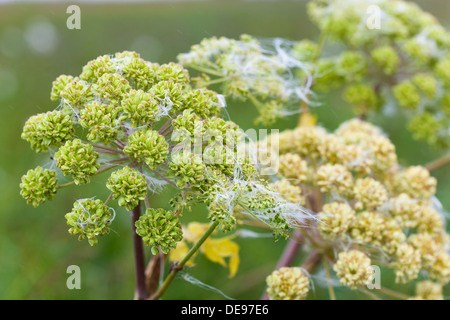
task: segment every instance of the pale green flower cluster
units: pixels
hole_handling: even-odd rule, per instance
[[[167,254],[181,239],[180,219],[183,210],[199,203],[206,204],[209,210],[208,218],[212,221],[217,221],[223,230],[230,230],[236,225],[235,208],[237,207],[267,223],[276,234],[285,234],[294,220],[291,215],[295,211],[295,218],[302,218],[301,208],[274,194],[269,185],[259,180],[255,167],[250,161],[249,156],[238,151],[244,136],[237,125],[220,117],[224,104],[222,96],[206,88],[191,88],[189,72],[179,64],[171,63],[160,65],[143,60],[136,52],[123,51],[114,55],[105,55],[88,62],[78,77],[62,75],[53,82],[50,98],[60,102],[60,109],[32,116],[25,124],[22,136],[38,152],[50,152],[57,170],[35,168],[22,177],[21,194],[29,204],[36,206],[48,200],[52,200],[59,188],[89,183],[92,177],[115,168],[106,182],[106,187],[112,192],[106,201],[90,199],[75,202],[72,212],[66,215],[71,234],[79,234],[79,240],[87,238],[92,246],[97,244],[97,237],[107,234],[114,218],[108,205],[111,200],[118,200],[119,206],[131,211],[145,201],[146,213],[136,222],[137,232],[152,249],[153,254],[160,250]],[[168,211],[159,208],[150,208],[148,193],[169,184],[180,191],[171,202],[174,210]],[[65,176],[71,176],[73,180],[60,185],[56,177],[60,172]],[[256,43],[247,38],[244,43]]]
[[[297,104],[304,96],[304,91],[308,91],[303,83],[292,77],[291,70],[302,68],[302,63],[293,57],[286,54],[285,43],[276,41],[270,45],[260,41],[248,35],[242,35],[239,40],[222,37],[214,37],[202,40],[201,43],[192,46],[190,52],[178,55],[178,61],[186,67],[199,71],[200,75],[195,80],[198,86],[202,87],[219,84],[224,95],[241,100],[250,101],[257,109],[259,116],[256,121],[267,125],[272,123],[277,119],[286,115],[291,111],[287,109],[288,105]]]
[[[355,113],[364,116],[394,105],[407,116],[409,128],[416,139],[424,140],[429,144],[445,148],[450,145],[449,95],[450,77],[448,71],[450,67],[450,33],[430,14],[422,10],[417,4],[402,0],[381,0],[376,2],[368,0],[328,0],[324,1],[312,0],[308,6],[310,17],[319,27],[326,44],[321,47],[309,40],[300,41],[293,49],[292,55],[301,57],[307,61],[312,61],[316,54],[321,57],[314,62],[312,68],[315,68],[312,89],[319,92],[329,91],[338,89],[342,91],[343,98],[352,105]],[[340,50],[329,50],[327,44],[336,48]]]

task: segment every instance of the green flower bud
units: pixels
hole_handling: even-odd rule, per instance
[[[315,77],[314,88],[317,90],[324,92],[328,92],[331,88],[335,88],[341,85],[344,80],[342,76],[336,73],[335,66],[336,63],[334,59],[323,58],[318,60],[315,73]]]
[[[405,52],[414,60],[420,65],[425,65],[429,63],[431,59],[431,49],[427,46],[425,46],[414,38],[413,39],[409,39],[405,41],[404,40],[403,51]]]
[[[66,86],[67,85],[74,80],[74,77],[69,75],[60,75],[52,84],[52,88],[50,98],[52,101],[56,101],[60,99],[60,94],[61,92]]]
[[[446,58],[439,61],[436,65],[434,69],[434,71],[436,75],[442,82],[446,87],[450,87],[450,57],[446,57]]]
[[[123,50],[125,51],[115,53],[114,57],[118,59],[122,59],[125,60],[129,59],[140,58],[140,54],[134,51]]]
[[[159,165],[166,161],[168,152],[168,144],[165,140],[164,137],[154,130],[149,130],[145,131],[137,131],[128,137],[128,145],[124,149],[124,153],[128,155],[139,162],[145,161],[145,162],[149,167],[151,169],[155,169],[157,165]]]
[[[100,165],[97,161],[99,156],[97,152],[94,151],[92,145],[84,143],[80,139],[75,139],[71,141],[67,141],[65,145],[60,148],[54,157],[57,165],[62,171],[64,175],[71,174],[76,185],[90,183],[90,176],[96,173]]]
[[[102,104],[96,101],[88,104],[85,108],[80,111],[79,123],[83,128],[90,129],[87,137],[90,141],[97,142],[102,142],[107,144],[116,139],[119,129],[120,124],[118,116],[120,109],[110,105]]]
[[[393,87],[393,93],[395,98],[401,107],[409,109],[416,109],[418,106],[421,100],[420,94],[416,86],[409,80],[406,80],[398,84]]]
[[[179,64],[171,62],[171,63],[161,65],[156,72],[157,81],[159,82],[164,81],[168,81],[176,83],[184,86],[188,85],[189,81],[189,75],[187,70],[183,68],[183,66]]]
[[[447,30],[441,25],[440,26],[436,20],[432,25],[427,26],[427,34],[429,38],[434,40],[439,47],[443,47],[444,49],[448,48],[448,47],[450,43],[450,36]],[[430,16],[433,18],[435,17]]]
[[[132,211],[139,203],[139,200],[144,200],[147,193],[147,185],[145,177],[140,173],[136,170],[129,167],[123,167],[125,168],[113,172],[107,182],[107,188],[113,192],[113,198],[115,199],[119,198],[119,205],[125,207],[128,211]]]
[[[129,92],[131,90],[131,86],[127,80],[119,74],[115,73],[111,74],[104,74],[98,79],[97,83],[92,86],[92,91],[99,97],[106,99],[115,104],[122,100],[128,91]]]
[[[204,140],[208,141],[209,136],[214,138],[214,140],[221,139],[224,146],[232,147],[237,145],[237,144],[241,139],[243,135],[238,125],[237,125],[232,121],[225,121],[224,119],[216,117],[213,117],[206,119],[205,124],[207,138],[206,136]]]
[[[375,64],[382,68],[383,72],[388,75],[390,75],[397,71],[398,68],[401,61],[395,49],[388,45],[378,47],[371,51],[371,56]]]
[[[424,92],[427,97],[431,99],[436,95],[438,88],[438,83],[436,79],[431,75],[422,73],[417,73],[412,79],[413,83],[422,91]]]
[[[57,191],[57,185],[58,181],[56,177],[56,172],[38,166],[37,168],[28,170],[26,174],[22,176],[21,181],[20,187],[21,189],[20,193],[23,198],[27,200],[27,204],[30,204],[36,207],[41,203],[44,203],[47,199],[51,201],[54,197]]]
[[[219,228],[226,232],[232,230],[236,223],[236,218],[231,214],[229,209],[227,208],[226,204],[215,201],[208,205],[208,210],[209,212],[208,219],[214,222],[219,222]]]
[[[79,234],[78,238],[80,241],[87,237],[90,246],[95,246],[98,242],[97,236],[102,236],[108,234],[110,230],[109,226],[114,218],[114,215],[109,207],[104,204],[101,200],[96,200],[87,199],[83,200],[79,200],[75,202],[72,211],[66,214],[65,217],[69,226],[70,226],[69,233],[73,235]]]
[[[212,166],[206,166],[204,178],[204,181],[200,187],[201,193],[209,203],[214,202],[216,199],[217,193],[220,192],[221,187],[229,184],[229,179],[223,172],[216,168]]]
[[[88,62],[83,68],[80,77],[82,80],[92,82],[97,82],[99,78],[108,73],[114,73],[115,71],[114,65],[109,55],[104,55]]]
[[[413,116],[410,120],[408,125],[410,130],[412,131],[415,139],[420,140],[426,141],[427,143],[432,145],[437,143],[439,139],[439,132],[442,128],[442,123],[432,114],[428,112],[426,112]]]
[[[185,108],[191,110],[202,118],[207,118],[213,116],[218,116],[221,111],[221,103],[219,100],[219,95],[214,91],[202,88],[204,89],[196,89],[190,92],[186,95]]]
[[[206,130],[204,121],[195,113],[187,108],[171,122],[174,129],[174,132],[171,137],[173,141],[178,142],[183,142],[196,145],[199,143],[202,143],[202,139],[204,135]]]
[[[163,106],[172,108],[176,111],[181,110],[185,102],[185,93],[183,89],[183,85],[181,84],[170,81],[161,81],[153,86],[149,91],[150,94],[160,102]]]
[[[152,247],[151,250],[154,255],[159,254],[159,247],[162,252],[166,254],[171,250],[175,248],[177,243],[183,239],[183,234],[181,225],[179,219],[170,211],[166,211],[160,208],[156,209],[151,208],[146,210],[146,213],[139,218],[135,225],[136,227],[136,233],[141,236],[145,244]]]
[[[279,210],[281,204],[286,202],[275,198],[274,196],[264,192],[256,192],[246,199],[245,200],[244,205],[252,211],[259,212],[263,212],[268,225],[270,226],[273,232],[274,237],[277,239],[281,236],[287,238],[288,236],[289,226],[288,222],[284,216],[282,216]]]
[[[61,111],[50,111],[48,112],[35,115],[29,118],[26,122],[24,126],[21,138],[27,141],[31,144],[31,148],[38,152],[48,151],[48,148],[54,147],[58,147],[67,141],[73,138],[74,132],[74,125],[68,115],[64,115]]]
[[[78,78],[74,78],[70,83],[68,83],[60,93],[60,95],[66,105],[68,105],[68,109],[71,110],[83,107],[85,103],[90,102],[93,98],[93,94],[89,85],[82,81]]]
[[[368,85],[357,83],[359,84],[353,84],[347,87],[344,93],[344,98],[349,102],[355,105],[354,109],[355,113],[360,114],[367,114],[367,112],[375,107],[377,103],[377,99],[376,94],[372,87]]]
[[[138,54],[134,52],[125,51],[120,53],[116,53],[115,57],[122,60],[121,71],[122,74],[129,82],[135,89],[140,89],[146,91],[150,89],[155,82],[156,78],[155,71],[152,65],[148,63],[144,60],[140,58]]]
[[[157,100],[153,98],[151,94],[147,93],[142,90],[131,90],[125,97],[121,104],[123,108],[123,115],[120,120],[131,119],[131,127],[138,127],[142,125],[146,125],[154,122],[158,120],[158,116],[160,109]]]
[[[281,101],[271,100],[263,104],[261,104],[261,111],[259,116],[255,119],[254,123],[257,124],[261,123],[265,125],[270,125],[272,124],[279,118],[284,115],[283,107],[284,109],[284,105]]]
[[[169,163],[169,167],[171,171],[171,175],[180,179],[177,182],[177,186],[180,188],[184,188],[187,186],[192,187],[199,186],[202,182],[204,178],[205,171],[205,167],[200,156],[187,152],[180,152],[173,155],[171,160]]]
[[[310,40],[306,39],[298,42],[293,46],[292,53],[293,56],[300,61],[304,62],[311,61],[316,57],[318,49],[318,45],[314,42]]]

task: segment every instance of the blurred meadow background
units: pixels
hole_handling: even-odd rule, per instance
[[[294,40],[308,38],[316,40],[318,31],[307,18],[306,1],[173,1],[76,3],[52,2],[14,2],[0,1],[0,258],[0,299],[133,299],[135,283],[131,233],[131,221],[128,213],[116,206],[117,216],[110,235],[101,238],[97,247],[89,247],[86,241],[80,242],[69,234],[64,215],[71,210],[75,199],[96,196],[104,200],[109,193],[105,186],[105,176],[95,177],[89,186],[67,188],[60,190],[54,200],[34,208],[26,204],[19,194],[20,177],[29,169],[38,165],[50,167],[51,161],[49,154],[36,154],[20,136],[24,122],[32,115],[54,109],[58,104],[49,100],[52,81],[61,74],[79,75],[83,65],[97,56],[125,50],[136,50],[146,60],[162,63],[175,61],[178,53],[186,52],[205,37],[222,36],[238,38],[243,32],[261,38],[279,37]],[[283,239],[275,243],[272,238],[236,239],[240,246],[241,265],[236,276],[229,280],[228,270],[199,255],[196,260],[196,267],[186,270],[190,275],[236,299],[259,299],[265,287],[264,279],[273,269],[286,243]],[[406,165],[424,164],[439,156],[440,152],[412,139],[400,115],[368,119],[381,125],[397,147],[400,163]],[[323,105],[315,108],[320,124],[332,131],[343,121],[352,117],[349,109],[342,106],[339,97],[324,97]],[[163,298],[168,299],[224,299],[222,295],[189,283],[179,276]],[[227,100],[229,117],[244,129],[264,127],[254,125],[253,120],[257,115],[253,106]],[[450,26],[450,2],[446,0],[423,0],[417,2],[426,10],[434,14],[446,27]],[[448,167],[433,172],[438,180],[438,196],[446,210],[450,210],[450,171]],[[70,30],[66,28],[67,8],[71,4],[78,4],[81,10],[81,30]],[[66,286],[68,265],[78,265],[81,269],[81,290],[68,290]],[[167,192],[153,195],[150,201],[154,207],[169,208],[168,201],[173,193],[169,187]],[[281,130],[296,127],[297,114],[279,121],[269,128]],[[191,213],[184,213],[184,221],[206,221],[204,208],[197,208]],[[339,288],[335,289],[340,298],[364,299],[365,295]],[[317,299],[327,298],[327,293],[319,282],[310,298]],[[388,287],[393,275],[382,273],[382,282]],[[412,293],[410,287],[405,287],[405,292]]]

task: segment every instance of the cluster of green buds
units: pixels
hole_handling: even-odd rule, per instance
[[[406,115],[408,126],[415,138],[435,146],[445,148],[450,145],[450,134],[448,128],[450,124],[450,78],[448,70],[450,66],[450,33],[430,14],[421,10],[417,4],[401,0],[383,0],[374,2],[369,0],[348,0],[344,1],[332,0],[312,0],[308,7],[310,17],[319,28],[323,37],[318,43],[303,39],[294,46],[291,54],[309,65],[314,78],[311,90],[319,92],[341,91],[344,100],[350,104],[357,115],[366,116],[372,113],[383,112],[390,114],[394,111]],[[299,73],[300,78],[307,78],[304,73]]]
[[[136,223],[136,231],[155,254],[160,251],[168,254],[182,238],[180,219],[184,209],[199,203],[206,204],[209,210],[208,218],[219,223],[223,230],[231,230],[236,224],[236,207],[266,223],[273,228],[275,234],[285,234],[294,212],[301,212],[301,208],[274,194],[267,183],[260,181],[255,167],[248,156],[238,151],[244,136],[237,124],[220,118],[224,105],[222,96],[206,88],[191,88],[189,72],[177,63],[158,64],[145,61],[135,52],[124,51],[111,55],[105,55],[88,62],[78,77],[62,75],[53,82],[50,98],[60,103],[57,110],[32,116],[25,124],[22,136],[36,152],[50,152],[54,170],[37,168],[22,176],[21,194],[29,204],[36,206],[54,197],[58,189],[75,184],[80,185],[90,183],[92,177],[115,169],[104,184],[112,192],[104,202],[94,198],[76,201],[72,211],[66,215],[71,234],[79,234],[79,240],[87,238],[92,246],[97,244],[97,236],[107,235],[114,216],[108,206],[111,200],[118,200],[118,205],[131,212],[145,202],[146,211]],[[148,194],[163,185],[170,185],[179,191],[170,203],[174,210],[167,211],[161,208],[151,208]],[[62,176],[70,176],[73,180],[60,184]]]
[[[272,123],[277,119],[286,115],[292,111],[287,109],[289,105],[297,104],[304,96],[304,92],[308,90],[305,85],[291,76],[291,69],[303,68],[303,64],[287,54],[284,47],[285,43],[278,42],[267,44],[248,35],[242,35],[238,40],[221,37],[215,37],[204,39],[198,44],[192,46],[190,52],[178,55],[178,61],[184,66],[198,71],[200,75],[195,78],[196,84],[201,87],[219,84],[224,95],[240,100],[249,101],[255,106],[259,114],[256,123],[260,122],[267,125]]]
[[[450,239],[445,229],[445,219],[435,197],[437,180],[422,166],[401,167],[398,163],[394,146],[379,128],[365,121],[356,118],[341,124],[334,133],[328,133],[324,128],[317,126],[300,126],[293,130],[287,130],[258,142],[259,148],[267,147],[267,153],[279,150],[277,181],[275,189],[291,201],[296,200],[314,213],[317,219],[301,231],[314,249],[323,252],[334,264],[333,268],[342,285],[355,289],[367,284],[373,272],[371,260],[394,271],[397,284],[406,284],[424,277],[437,285],[442,286],[450,282],[450,257],[447,251]]]

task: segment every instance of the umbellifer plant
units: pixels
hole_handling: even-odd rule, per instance
[[[183,267],[192,266],[196,253],[203,252],[208,259],[228,267],[232,277],[239,266],[239,247],[232,240],[239,232],[220,238],[213,237],[217,228],[227,232],[245,224],[266,228],[289,241],[274,270],[266,279],[266,288],[263,298],[296,300],[308,298],[317,274],[322,270],[331,300],[337,298],[334,288],[336,284],[361,291],[370,298],[443,299],[443,288],[450,280],[449,239],[442,210],[436,197],[437,180],[429,173],[450,162],[450,156],[445,156],[426,166],[414,165],[402,167],[399,163],[394,145],[382,130],[366,120],[387,106],[398,106],[409,114],[409,126],[417,138],[439,147],[448,147],[447,73],[449,36],[434,18],[404,1],[376,1],[389,28],[376,31],[366,29],[360,20],[371,1],[311,1],[310,14],[322,32],[317,44],[310,41],[291,42],[280,39],[260,41],[245,34],[238,40],[223,38],[206,39],[178,58],[180,63],[158,64],[145,61],[136,53],[128,51],[99,57],[86,65],[79,77],[61,76],[54,81],[50,99],[61,102],[57,110],[33,116],[26,122],[22,136],[38,152],[50,152],[58,170],[37,167],[22,177],[21,194],[33,206],[52,199],[59,188],[89,183],[94,176],[114,169],[104,183],[111,192],[105,202],[95,197],[77,200],[66,217],[70,233],[96,246],[99,237],[107,234],[116,214],[110,203],[117,198],[119,206],[132,213],[136,263],[137,299],[159,299]],[[259,110],[257,121],[267,125],[293,112],[300,112],[298,127],[250,142],[236,124],[221,118],[226,96],[250,102]],[[344,97],[358,116],[341,124],[333,133],[318,125],[310,107],[321,94],[337,88],[343,89]],[[152,208],[148,194],[169,184],[179,192],[170,202],[171,208]],[[199,203],[207,203],[209,224],[182,224],[182,215]],[[372,291],[365,289],[374,279],[375,267],[393,275],[395,284]],[[327,40],[336,42],[345,50],[337,56],[326,55]],[[173,263],[165,280],[160,284],[158,280],[166,255]],[[153,255],[146,275],[143,243],[150,246]],[[300,249],[309,254],[302,264],[292,265]],[[402,286],[413,283],[416,293],[400,293]],[[199,71],[198,77],[191,79],[185,67]],[[273,175],[259,170],[275,164]],[[71,181],[60,184],[61,175],[73,177]],[[210,87],[219,87],[223,95],[213,92]],[[424,40],[426,47],[417,46]]]
[[[371,298],[389,297],[404,299],[443,299],[443,288],[450,280],[449,238],[445,226],[445,213],[436,196],[437,180],[429,173],[450,163],[448,154],[425,166],[415,165],[403,167],[398,163],[395,147],[382,130],[366,121],[372,116],[404,112],[410,129],[416,139],[441,149],[448,148],[449,135],[448,98],[448,47],[450,36],[436,18],[420,9],[416,4],[400,0],[367,1],[363,0],[319,0],[308,3],[309,14],[320,30],[319,41],[304,40],[296,42],[280,39],[255,39],[247,35],[238,40],[213,37],[191,47],[191,51],[179,56],[179,63],[200,72],[198,83],[209,86],[219,85],[230,96],[254,103],[262,115],[257,119],[270,124],[292,107],[286,97],[293,82],[301,94],[298,127],[272,136],[256,145],[257,152],[266,159],[268,154],[278,157],[279,169],[275,177],[266,177],[285,198],[302,205],[317,217],[295,232],[272,274],[267,277],[267,299],[306,299],[310,286],[307,273],[324,271],[330,297],[335,300],[334,283],[363,291]],[[321,105],[319,97],[341,89],[345,106],[350,106],[358,117],[344,123],[332,134],[318,124],[312,105],[333,109],[334,105]],[[375,270],[372,264],[382,268],[383,274],[394,274],[392,289],[382,288],[371,292],[364,287],[374,279]],[[301,248],[310,254],[301,266],[291,266]],[[409,283],[416,283],[416,293],[407,295],[398,293]],[[276,100],[271,104],[262,104],[257,96]],[[333,282],[331,270],[335,271],[338,281]],[[282,74],[296,75],[298,82]],[[378,17],[378,26],[368,27]],[[269,68],[270,63],[280,68]]]
[[[102,173],[110,172],[104,186],[112,192],[104,201],[95,197],[75,200],[71,211],[65,215],[70,234],[77,235],[79,240],[86,239],[91,246],[97,245],[100,237],[108,234],[117,212],[110,205],[113,200],[118,200],[118,205],[131,213],[133,233],[138,299],[160,298],[176,275],[205,242],[217,227],[227,232],[236,226],[235,207],[240,208],[240,218],[256,220],[268,226],[276,235],[287,236],[290,226],[296,226],[308,216],[301,206],[288,202],[270,188],[269,182],[261,181],[251,155],[243,151],[245,136],[236,124],[219,117],[224,106],[224,97],[206,88],[192,89],[188,72],[179,63],[158,64],[145,61],[135,52],[123,51],[114,55],[103,55],[87,63],[78,77],[62,75],[53,82],[51,99],[60,103],[56,110],[31,116],[25,123],[22,136],[36,152],[50,152],[57,170],[39,167],[30,170],[22,177],[20,193],[27,202],[35,207],[48,200],[52,200],[59,189],[75,185],[87,184]],[[158,287],[160,261],[183,240],[182,214],[198,203],[205,203],[208,208],[208,218],[211,222],[195,240],[191,248],[185,252],[175,264],[162,285]],[[170,202],[171,208],[152,208],[149,199],[149,193],[167,186],[171,186],[179,191]],[[143,243],[151,247],[153,272],[146,276]],[[60,183],[61,176],[71,176],[71,181]],[[234,271],[238,262],[234,253]],[[225,242],[229,249],[232,242]],[[220,251],[217,256],[224,256]]]

